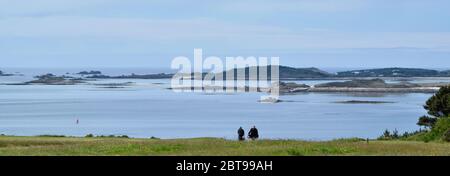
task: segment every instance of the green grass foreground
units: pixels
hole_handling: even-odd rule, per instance
[[[42,156],[80,156],[117,156],[121,155],[132,156],[136,155],[139,156],[160,155],[167,156],[175,155],[188,156],[192,155],[199,156],[264,156],[296,156],[351,155],[439,155],[450,156],[450,143],[430,142],[429,143],[412,141],[373,141],[367,142],[354,139],[327,141],[329,142],[318,142],[287,140],[272,140],[246,141],[242,142],[213,138],[177,139],[170,140],[148,139],[104,138],[86,138],[64,137],[22,137],[0,136],[0,155],[15,156],[33,156],[37,155]]]

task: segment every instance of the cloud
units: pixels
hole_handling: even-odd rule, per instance
[[[113,18],[59,16],[37,18],[25,17],[17,17],[0,20],[0,38],[22,38],[57,39],[103,39],[121,41],[149,41],[167,43],[174,46],[195,43],[206,46],[225,46],[229,48],[266,49],[290,49],[313,48],[387,48],[406,47],[450,49],[450,32],[345,32],[322,29],[306,28],[302,30],[295,30],[284,27],[233,23],[210,19],[167,20],[157,19]]]
[[[21,16],[40,16],[48,14],[59,14],[65,13],[72,10],[95,6],[98,5],[103,4],[108,2],[108,0],[0,0],[0,17]]]
[[[102,16],[101,8],[108,4],[112,9],[118,9],[124,14],[130,13],[129,10],[140,5],[156,10],[162,7],[179,7],[186,4],[170,0],[166,1],[160,0],[153,1],[137,0],[126,1],[114,0],[27,0],[27,4],[22,0],[0,0],[0,14],[8,14],[12,15],[0,20],[0,38],[3,38],[3,42],[8,42],[7,38],[11,40],[19,39],[62,40],[97,40],[117,42],[149,42],[176,47],[194,46],[203,47],[253,49],[273,49],[289,49],[293,50],[307,48],[397,48],[401,47],[424,48],[430,48],[444,50],[450,50],[450,32],[410,32],[406,31],[392,32],[379,32],[382,27],[371,30],[349,32],[363,24],[356,24],[345,28],[351,30],[342,30],[305,25],[293,18],[289,24],[279,25],[272,23],[248,23],[248,21],[241,21],[236,17],[220,19],[202,15],[198,17],[186,17],[179,15],[178,10],[171,18],[153,17]],[[226,2],[220,1],[215,5],[207,1],[198,0],[185,7],[189,13],[194,13],[191,7],[197,10],[202,6],[210,12],[220,9],[229,13],[237,11],[260,12],[270,11],[295,12],[341,12],[364,8],[369,3],[373,3],[372,0],[363,1],[359,0],[324,0],[320,1],[310,0],[258,1],[254,0]],[[99,14],[66,13],[73,9],[94,8]],[[334,17],[330,17],[326,22],[332,21]],[[128,4],[129,8],[120,8]],[[284,16],[278,16],[274,17],[287,18]]]
[[[220,7],[227,11],[248,12],[260,12],[264,13],[273,12],[304,12],[313,13],[336,12],[343,12],[358,9],[365,7],[368,1],[356,0],[292,0],[270,1],[249,0],[245,1],[236,1],[229,3],[224,4]]]
[[[14,16],[29,17],[69,15],[101,14],[102,10],[110,8],[117,10],[121,13],[115,14],[116,15],[133,13],[135,9],[141,13],[150,14],[152,10],[162,14],[165,13],[177,13],[193,15],[204,12],[211,14],[220,13],[224,14],[241,13],[262,13],[307,12],[315,12],[319,13],[330,12],[343,12],[364,7],[368,1],[356,0],[300,0],[278,0],[260,1],[256,0],[234,1],[221,0],[217,1],[195,0],[187,2],[175,0],[129,0],[125,1],[119,0],[0,0],[0,17],[7,17]],[[166,9],[165,12],[160,11],[160,9]],[[142,7],[148,7],[148,9],[140,8]]]
[[[125,18],[101,18],[95,17],[51,16],[53,17],[33,18],[27,17],[9,18],[0,21],[0,36],[7,37],[48,37],[53,38],[58,37],[62,38],[85,37],[107,37],[131,39],[141,39],[145,40],[160,39],[174,40],[187,39],[200,39],[220,37],[227,37],[251,35],[267,35],[287,32],[287,30],[282,28],[277,27],[226,23],[208,19],[171,20],[149,19]]]

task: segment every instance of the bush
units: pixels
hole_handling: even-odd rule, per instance
[[[448,130],[447,131],[444,135],[443,140],[447,142],[450,142],[450,129]]]
[[[394,139],[398,139],[400,137],[396,128],[393,132],[391,137]]]
[[[386,129],[383,134],[383,135],[377,138],[379,140],[416,140],[417,137],[421,135],[426,133],[428,131],[422,131],[422,130],[411,132],[405,132],[402,134],[399,133],[397,129],[394,129],[392,132]]]
[[[93,134],[89,134],[84,137],[89,138],[94,138],[92,137],[101,138],[129,138],[129,136],[125,135],[116,135],[118,136],[114,135],[106,135],[94,136]]]
[[[335,139],[332,141],[339,142],[356,142],[367,141],[367,139],[359,138],[353,137],[355,138],[341,138]]]
[[[383,134],[383,135],[378,138],[380,140],[386,140],[399,139],[403,137],[405,137],[400,135],[399,134],[399,133],[397,129],[395,129],[395,130],[391,132],[387,129],[386,129]],[[404,133],[408,135],[410,134],[408,133]]]
[[[430,132],[431,137],[436,140],[443,138],[446,133],[450,128],[450,118],[442,118],[437,121],[437,122]]]
[[[418,137],[417,135],[417,140],[419,140],[427,142],[432,141],[436,141],[440,140],[447,141],[446,139],[447,134],[450,129],[450,118],[446,117],[448,118],[441,118],[437,120],[436,124],[432,127],[430,131],[419,135]]]
[[[38,135],[38,137],[62,137],[60,138],[65,137],[67,136],[62,135]]]

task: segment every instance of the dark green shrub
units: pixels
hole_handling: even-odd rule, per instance
[[[38,135],[38,137],[65,137],[67,136],[61,135]]]
[[[425,133],[420,135],[417,139],[420,140],[427,142],[430,141],[445,140],[447,132],[450,130],[450,118],[439,118],[436,123],[431,129],[431,130]]]
[[[450,114],[450,86],[446,86],[444,87],[443,87],[434,95],[427,101],[425,106],[423,107],[429,112],[427,113],[435,117],[448,117]]]
[[[392,134],[391,137],[394,139],[398,139],[400,137],[398,133],[397,129],[395,129]]]
[[[383,137],[386,138],[390,138],[391,136],[390,131],[386,129],[384,133],[383,132]]]
[[[444,135],[443,138],[444,141],[449,142],[450,142],[450,129],[448,130],[447,131]]]
[[[422,126],[429,128],[433,127],[437,120],[437,118],[435,118],[427,116],[423,116],[421,117],[420,117],[418,122],[417,125]]]
[[[444,137],[448,130],[450,130],[450,118],[442,118],[437,121],[437,122],[430,132],[430,135],[433,139],[438,140],[444,138]]]

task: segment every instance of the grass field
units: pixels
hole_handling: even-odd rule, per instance
[[[245,155],[256,156],[262,155],[267,156],[302,156],[345,155],[441,155],[450,156],[450,143],[442,143],[432,142],[428,143],[409,141],[371,141],[368,143],[364,141],[348,139],[349,140],[337,140],[325,142],[294,141],[292,140],[271,140],[249,141],[240,142],[213,138],[181,139],[168,140],[150,139],[103,138],[83,138],[61,137],[22,137],[0,136],[0,155],[15,156],[33,156],[37,155],[42,156],[58,156],[62,155],[77,156],[89,156],[98,155],[103,156],[136,155],[140,156],[159,155],[176,155],[189,156],[193,155],[210,156],[241,156]]]

